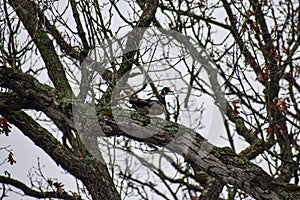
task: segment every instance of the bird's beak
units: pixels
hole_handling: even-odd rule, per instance
[[[174,95],[174,91],[171,90],[167,93],[170,94]]]

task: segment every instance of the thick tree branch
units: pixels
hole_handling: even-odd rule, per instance
[[[13,92],[8,92],[10,93],[0,93],[0,110],[3,111],[18,111],[22,109],[27,109],[32,108],[32,106],[28,100],[22,98],[17,94]]]
[[[54,123],[62,132],[64,135],[63,137],[64,145],[66,145],[66,140],[67,138],[72,148],[77,155],[84,155],[86,150],[84,149],[80,139],[77,135],[73,132],[76,128],[72,119],[72,110],[71,100],[67,100],[60,96],[60,94],[53,88],[47,85],[41,83],[33,77],[27,74],[25,74],[19,71],[16,71],[10,68],[0,68],[0,77],[2,81],[0,81],[0,87],[8,88],[14,91],[16,93],[11,93],[17,98],[11,102],[6,98],[11,98],[7,95],[2,97],[6,97],[0,101],[2,104],[2,108],[0,105],[0,112],[5,111],[21,110],[20,109],[14,109],[8,110],[6,109],[12,106],[15,106],[15,108],[21,108],[17,105],[23,105],[29,108],[44,112]]]
[[[82,158],[78,158],[75,154],[65,147],[57,140],[53,137],[51,133],[41,126],[34,120],[32,118],[22,111],[16,112],[1,112],[2,115],[18,128],[38,146],[44,150],[57,164],[62,166],[64,169],[68,170],[71,174],[80,179],[90,192],[93,199],[109,200],[116,199],[120,199],[119,195],[112,181],[107,168],[105,164],[97,160],[91,156],[86,156]]]
[[[199,200],[206,200],[215,199],[215,200],[219,199],[219,197],[223,189],[224,185],[225,184],[219,181],[220,180],[212,179],[214,180],[210,180],[205,187],[199,198]]]
[[[59,102],[63,99],[55,89],[47,85],[41,83],[36,79],[30,75],[22,73],[21,71],[17,71],[10,68],[6,68],[2,67],[4,68],[0,68],[0,87],[8,88],[12,90],[20,96],[15,99],[15,101],[20,101],[17,103],[24,103],[28,106],[28,102],[31,106],[31,108],[36,109],[43,112],[56,123],[56,121],[59,128],[60,126],[59,124],[63,123],[74,130],[75,128],[74,124],[71,118],[72,114],[69,105],[72,101],[68,101],[63,103]],[[4,110],[4,107],[1,107],[0,110]],[[15,95],[14,93],[10,95]],[[11,101],[7,103],[12,103]]]
[[[275,197],[282,200],[287,192],[295,198],[299,198],[299,192],[288,191],[285,186],[277,184],[273,179],[260,168],[241,157],[240,157],[230,150],[214,147],[197,133],[178,124],[167,122],[160,128],[154,124],[161,124],[161,119],[152,118],[148,126],[148,119],[137,117],[136,119],[128,121],[130,115],[127,111],[121,110],[113,113],[118,116],[118,124],[108,110],[100,109],[99,114],[100,124],[104,133],[108,136],[123,135],[138,141],[152,144],[160,146],[165,146],[174,152],[184,155],[185,159],[194,164],[202,170],[226,183],[231,184],[257,198]],[[9,113],[1,110],[5,117],[18,127],[34,141],[36,141],[38,146],[44,147],[46,141],[42,142],[44,137],[52,137],[50,133],[41,127],[22,112],[15,112]],[[66,152],[60,153],[54,151],[55,147],[59,143],[53,139],[44,139],[52,143],[44,150],[52,156],[54,160],[60,159],[56,156],[66,155]],[[119,128],[120,124],[126,125],[130,125],[130,135]],[[17,85],[21,82],[11,82],[12,84],[7,83],[9,85]],[[61,165],[66,168],[70,163],[65,163]],[[24,81],[23,87],[30,88],[31,85],[27,86]],[[147,126],[141,128],[139,124],[146,124]],[[51,99],[51,96],[41,98],[44,99]],[[1,75],[10,75],[2,71]],[[30,94],[30,90],[22,88]],[[13,80],[12,74],[8,79]],[[158,134],[152,136],[154,131]],[[64,150],[58,148],[58,152]],[[71,159],[79,160],[76,157]],[[9,68],[5,70],[9,73]],[[27,79],[27,75],[22,76]],[[46,94],[39,93],[41,96]],[[121,118],[126,121],[120,121]],[[207,148],[212,151],[206,151]],[[18,79],[22,82],[22,78]],[[58,109],[56,112],[60,112]]]
[[[171,197],[178,200],[178,195],[188,195],[202,199],[216,199],[227,189],[228,198],[233,199],[237,195],[249,194],[256,199],[300,199],[299,176],[300,145],[298,93],[300,87],[297,83],[300,70],[298,64],[300,59],[297,55],[300,38],[300,6],[290,1],[282,1],[278,4],[265,0],[252,0],[248,2],[227,0],[213,1],[168,1],[150,0],[97,2],[70,0],[63,5],[57,1],[19,0],[5,0],[0,10],[4,17],[0,22],[0,51],[3,55],[0,59],[0,104],[1,128],[6,129],[8,123],[4,116],[47,153],[60,165],[82,181],[96,200],[105,196],[115,199],[119,198],[115,188],[120,186],[121,196],[133,188],[140,197],[146,199],[148,191],[143,185],[154,190],[153,194],[162,196],[167,199]],[[146,63],[151,67],[146,70],[157,75],[157,84],[175,86],[176,100],[167,106],[170,111],[176,110],[173,115],[175,120],[184,123],[184,97],[209,95],[232,123],[227,126],[229,144],[233,147],[239,136],[243,137],[250,145],[239,153],[229,148],[219,148],[209,143],[196,132],[179,124],[125,110],[129,104],[113,107],[124,101],[110,97],[120,90],[120,95],[130,95],[127,74],[136,65],[141,72],[145,71],[139,64]],[[102,140],[108,143],[109,155],[118,156],[110,153],[111,148],[129,153],[129,149],[141,142],[141,148],[148,144],[155,149],[168,149],[179,160],[168,159],[182,179],[173,179],[168,176],[170,171],[164,171],[166,176],[162,176],[160,170],[152,170],[156,165],[141,163],[165,184],[169,196],[154,185],[144,176],[140,177],[123,169],[116,157],[110,158],[111,176],[103,160],[99,145],[99,137],[109,137]],[[129,28],[133,29],[127,36],[123,54],[113,45],[103,54],[99,51],[100,60],[104,56],[119,55],[111,60],[111,69],[98,68],[100,64],[87,57],[90,42],[96,45],[104,38],[108,40]],[[50,130],[45,129],[35,120],[21,110],[42,111],[63,133],[63,146]],[[173,38],[175,46],[162,39],[163,49],[144,36],[144,32],[152,25],[170,28],[159,30]],[[26,195],[53,195],[50,188],[48,192],[38,194],[38,189],[27,187],[19,181],[0,176],[4,190],[0,198],[4,198],[6,187],[23,189]],[[222,73],[226,93],[221,92],[221,84],[213,79],[209,80],[210,84],[193,70],[199,66],[206,71],[209,77],[217,77],[218,72]],[[71,100],[72,94],[71,82],[80,85],[78,99],[89,100],[90,94],[93,100],[99,101],[98,105],[77,104],[80,100]],[[40,73],[45,67],[35,66],[39,60],[44,62],[53,87],[39,82]],[[179,85],[176,79],[169,77],[169,69],[175,70],[183,82],[191,80],[187,87],[194,88],[186,93]],[[261,155],[270,168],[264,170],[249,161]],[[14,70],[16,65],[23,65],[20,69],[29,68],[37,77]],[[186,59],[172,49],[182,44],[183,51],[191,55]],[[229,102],[234,98],[239,100],[239,105],[232,109]],[[146,160],[145,156],[133,151],[130,158],[135,159],[139,156]],[[70,60],[84,64],[80,68],[68,64]],[[37,48],[42,58],[30,57]],[[130,180],[140,183],[140,187],[130,187]],[[106,27],[113,27],[113,32],[108,37]],[[176,29],[188,37],[182,37],[175,34]],[[209,69],[214,65],[211,57],[217,62],[218,68]],[[119,175],[124,175],[123,180],[112,181]],[[28,37],[24,38],[21,31],[26,28]],[[119,7],[127,4],[125,14]],[[148,149],[140,148],[143,153],[149,155]],[[211,92],[202,85],[211,85]],[[69,42],[62,34],[67,31]],[[146,47],[146,54],[138,49]],[[175,184],[180,184],[177,190],[173,190]],[[228,16],[215,16],[219,12]],[[221,119],[213,123],[223,123]],[[127,156],[121,161],[129,161]],[[148,43],[144,47],[144,38]],[[165,70],[166,76],[160,75]],[[187,120],[194,120],[193,115]],[[6,67],[8,62],[12,69]],[[120,24],[112,24],[121,20]],[[61,53],[67,57],[59,57]],[[80,72],[82,77],[76,78]]]
[[[294,191],[289,190],[287,186],[279,184],[269,175],[259,167],[253,164],[246,159],[237,155],[231,150],[227,148],[220,148],[213,146],[197,133],[192,130],[175,123],[165,121],[165,122],[160,128],[156,126],[161,123],[162,119],[158,118],[151,118],[151,124],[142,127],[138,124],[146,124],[150,122],[144,117],[132,119],[130,118],[131,114],[123,110],[118,111],[114,111],[114,116],[118,116],[118,122],[114,121],[112,115],[107,115],[108,111],[106,109],[103,113],[100,109],[100,114],[99,118],[103,119],[100,123],[102,130],[107,136],[122,135],[133,139],[137,141],[143,142],[160,146],[164,146],[173,152],[181,154],[189,162],[195,165],[200,169],[228,184],[233,185],[254,197],[258,199],[285,199],[292,198],[296,199],[300,198],[300,190]],[[130,127],[127,127],[130,132],[125,132],[118,127],[122,124],[126,124]],[[120,121],[120,119],[124,119],[126,121]],[[153,136],[153,132],[157,133]]]
[[[71,170],[73,175],[80,179],[80,167],[88,173],[92,171],[100,172],[96,170],[101,170],[101,173],[105,173],[106,165],[100,165],[100,161],[92,161],[96,164],[90,169],[84,169],[84,163],[81,163],[81,166],[74,166],[79,170],[69,169],[72,162],[77,163],[78,159],[70,149],[63,148],[58,141],[57,142],[48,131],[44,129],[23,112],[15,115],[11,113],[12,109],[7,109],[14,104],[16,110],[20,108],[20,105],[34,109],[42,111],[55,122],[55,123],[59,128],[63,127],[69,127],[75,130],[75,128],[69,106],[64,105],[66,103],[62,98],[61,100],[54,89],[46,85],[39,83],[36,79],[31,76],[18,71],[13,70],[9,68],[0,68],[0,86],[10,88],[18,94],[13,93],[9,94],[2,94],[1,102],[0,113],[5,116],[24,133],[31,133],[26,135],[50,155],[55,161],[69,171]],[[99,192],[95,185],[89,183],[91,187],[86,186],[92,194],[92,196],[97,196]],[[80,155],[86,159],[90,159],[88,152],[83,152],[85,148],[81,147],[81,151]],[[103,177],[102,181],[95,180],[94,184],[103,182],[105,178],[109,178],[109,175],[98,174],[94,176]],[[59,145],[63,153],[54,152],[53,148],[59,148]],[[69,155],[71,158],[58,158],[64,155]],[[69,160],[68,164],[62,163],[65,159]],[[54,142],[53,143],[51,148],[51,144],[46,143],[50,141]],[[10,103],[11,96],[15,99]],[[117,197],[117,192],[114,190],[109,190],[114,192]],[[88,177],[82,177],[82,179],[91,179]],[[12,118],[17,115],[18,118]],[[70,140],[73,147],[75,146]],[[67,102],[68,105],[72,102]],[[65,133],[63,128],[61,130]],[[79,137],[76,141],[81,139]],[[110,182],[107,179],[106,182]],[[99,199],[98,197],[94,199]]]

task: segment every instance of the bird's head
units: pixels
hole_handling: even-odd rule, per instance
[[[169,87],[164,87],[161,91],[161,96],[164,96],[168,94],[173,94],[173,90]]]

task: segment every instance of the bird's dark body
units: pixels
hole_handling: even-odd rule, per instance
[[[140,99],[136,99],[134,100],[130,100],[129,103],[133,105],[131,106],[140,113],[144,114],[157,115],[163,114],[165,111],[164,105],[158,101],[154,100],[146,100]]]
[[[164,113],[165,113],[166,106],[165,95],[173,91],[169,88],[165,87],[166,88],[163,88],[158,98],[158,100],[146,99],[142,99],[135,97],[137,96],[132,96],[129,102],[131,105],[132,103],[132,107],[140,113],[145,114],[156,115],[160,115]]]

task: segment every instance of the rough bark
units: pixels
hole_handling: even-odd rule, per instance
[[[202,137],[197,133],[179,124],[165,121],[162,127],[158,127],[157,124],[161,124],[162,119],[158,118],[152,118],[149,125],[149,118],[137,115],[132,116],[130,111],[122,110],[114,110],[114,115],[112,115],[111,108],[99,108],[98,113],[99,124],[104,134],[108,137],[122,135],[128,137],[137,141],[159,146],[164,146],[172,151],[183,155],[186,160],[196,166],[210,175],[243,191],[258,199],[300,199],[300,190],[296,186],[292,191],[288,185],[284,185],[277,182],[263,170],[261,168],[235,153],[229,148],[219,148],[210,144]],[[54,138],[50,133],[21,111],[9,112],[3,108],[0,112],[3,115],[49,154],[55,161],[74,175],[82,180],[91,191],[97,190],[100,195],[103,191],[103,186],[110,187],[106,191],[115,191],[107,173],[104,173],[105,166],[100,163],[91,157],[88,157],[82,160],[72,154]],[[5,69],[5,77],[2,68],[0,87],[8,80],[13,81],[14,84],[8,84],[7,87],[15,87],[12,85],[25,85],[22,82],[21,74],[12,70]],[[46,90],[43,92],[44,98],[40,98],[31,102],[32,109],[45,104],[45,100],[50,100],[50,102],[56,102],[55,96],[52,91]],[[50,112],[57,113],[61,116],[67,117],[60,109],[50,106],[46,112]],[[130,134],[123,131],[119,126],[123,124],[127,125],[130,124]],[[33,93],[30,95],[41,95],[37,91],[18,88],[21,91]],[[0,108],[10,106],[8,101],[1,101]],[[114,121],[114,116],[118,116],[118,122]],[[99,182],[104,184],[99,188]],[[96,174],[90,173],[96,170]],[[101,177],[95,175],[101,173]],[[63,104],[63,102],[58,102],[58,104]],[[153,136],[153,132],[158,133]],[[13,74],[18,73],[18,76]]]
[[[23,111],[5,112],[0,113],[19,129],[21,130],[23,134],[30,138],[34,143],[45,151],[56,163],[83,182],[86,187],[90,193],[93,199],[100,199],[107,200],[120,199],[119,193],[117,191],[108,172],[106,165],[101,161],[95,159],[92,155],[86,156],[81,158],[77,156],[69,149],[65,147],[47,130],[41,126],[34,120]]]

